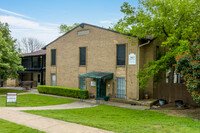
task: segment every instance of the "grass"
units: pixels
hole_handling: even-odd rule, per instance
[[[105,105],[95,106],[97,107],[79,109],[59,110],[34,110],[24,111],[26,112],[57,119],[70,122],[77,123],[85,125],[99,128],[116,132],[123,133],[139,132],[140,133],[148,133],[152,132],[152,133],[156,132],[161,133],[178,133],[176,132],[186,133],[190,132],[195,133],[200,132],[200,121],[187,117],[184,118],[180,117],[168,116],[163,113],[160,113],[156,111],[146,111],[134,110],[116,107]]]
[[[26,94],[22,95],[18,95],[17,98],[17,107],[25,107],[42,106],[52,105],[65,104],[74,102],[74,100],[64,98],[60,98],[49,96],[40,95],[34,94]],[[5,107],[6,105],[6,96],[0,96],[0,107]],[[15,105],[15,103],[8,103],[8,105]]]
[[[18,90],[10,89],[6,89],[0,88],[0,95],[6,95],[8,93],[23,93],[27,91]]]
[[[11,122],[10,122],[6,120],[0,119],[1,126],[0,127],[0,133],[45,133],[41,131],[40,131],[36,129],[34,129],[21,125]]]

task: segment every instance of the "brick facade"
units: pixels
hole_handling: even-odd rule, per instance
[[[96,72],[110,72],[114,73],[114,78],[105,82],[107,82],[106,91],[107,95],[116,96],[116,77],[124,77],[126,84],[126,99],[138,99],[138,84],[136,75],[138,71],[138,62],[137,58],[138,52],[138,44],[139,44],[138,40],[134,37],[131,38],[132,41],[128,41],[127,36],[97,27],[85,24],[83,28],[79,26],[68,33],[59,38],[46,47],[46,85],[51,85],[51,74],[56,74],[56,86],[64,86],[74,88],[79,88],[79,80],[78,76],[86,73],[95,71]],[[116,49],[118,44],[126,44],[126,66],[116,66],[116,56],[117,52]],[[79,66],[79,47],[86,47],[86,66]],[[136,54],[136,65],[128,65],[128,55],[132,53]],[[96,87],[90,86],[90,82],[96,79],[86,79],[87,89],[91,93],[95,95]],[[51,50],[56,48],[56,65],[51,67]],[[78,31],[83,31],[88,29],[90,34],[78,35]],[[146,53],[145,56],[150,57],[152,56],[148,55],[153,53]]]

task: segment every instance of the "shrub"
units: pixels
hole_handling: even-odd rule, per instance
[[[63,96],[76,98],[80,98],[80,95],[82,91],[82,93],[83,99],[87,99],[89,97],[88,92],[88,90],[82,90],[74,88],[70,88],[64,87],[52,86],[40,85],[38,86],[37,86],[39,93],[50,94],[58,95]]]

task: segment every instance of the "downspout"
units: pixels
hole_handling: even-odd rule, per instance
[[[140,49],[141,47],[149,44],[150,43],[149,39],[148,42],[144,43],[140,45],[139,44],[138,51],[138,71],[139,73],[140,65]],[[137,91],[137,100],[139,100],[139,78],[138,76],[138,80]]]

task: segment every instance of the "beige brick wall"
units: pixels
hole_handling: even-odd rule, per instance
[[[15,79],[10,79],[10,78],[6,80],[6,86],[9,87],[13,87],[17,86],[17,80]]]
[[[56,73],[56,86],[63,86],[67,87],[78,88],[79,84],[78,75],[94,71],[99,72],[110,72],[114,73],[114,78],[111,80],[107,80],[107,91],[107,95],[110,94],[114,96],[116,95],[116,77],[124,77],[126,80],[126,95],[127,99],[137,99],[137,80],[136,76],[138,71],[138,59],[136,61],[136,65],[128,65],[128,54],[132,53],[136,54],[136,59],[137,59],[138,46],[138,42],[136,38],[132,38],[132,43],[126,39],[127,36],[109,31],[94,27],[86,25],[85,24],[84,28],[79,27],[75,29],[69,33],[58,39],[46,48],[46,85],[51,85],[51,73]],[[122,67],[116,67],[116,44],[126,44],[126,66]],[[79,47],[86,47],[86,52],[87,56],[86,61],[86,67],[79,67]],[[56,49],[56,66],[51,66],[51,49]],[[96,94],[96,88],[90,86],[90,81],[94,79],[87,79],[87,88],[90,93]],[[90,29],[90,33],[86,35],[77,35],[77,31],[85,30]],[[110,83],[110,88],[108,85]],[[148,54],[145,55],[148,56]]]

